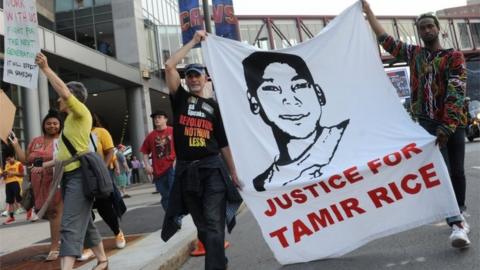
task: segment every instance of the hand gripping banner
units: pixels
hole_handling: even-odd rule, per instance
[[[375,239],[459,214],[453,191],[445,164],[432,136],[411,120],[401,104],[395,90],[385,73],[371,32],[363,16],[360,1],[347,9],[327,25],[318,36],[294,47],[273,51],[263,51],[247,44],[210,35],[202,46],[207,66],[211,74],[238,175],[244,186],[242,196],[258,222],[264,238],[280,263],[287,264],[340,256]]]

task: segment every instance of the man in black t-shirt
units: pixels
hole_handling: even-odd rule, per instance
[[[178,228],[174,222],[176,217],[183,214],[190,213],[197,228],[199,238],[206,248],[205,269],[226,269],[227,263],[224,250],[225,224],[231,230],[235,224],[235,213],[241,203],[241,199],[235,187],[240,187],[232,157],[224,129],[218,105],[213,99],[208,97],[204,87],[207,80],[205,66],[198,64],[191,64],[185,67],[186,81],[189,91],[182,87],[176,66],[195,45],[206,38],[206,33],[198,30],[191,41],[185,45],[170,58],[165,65],[166,82],[170,92],[174,118],[173,124],[174,130],[174,145],[177,157],[175,180],[162,230],[162,238],[167,241]],[[228,168],[228,173],[220,155],[222,155]]]

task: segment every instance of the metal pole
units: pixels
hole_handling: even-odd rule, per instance
[[[203,10],[204,16],[205,28],[206,32],[211,33],[212,33],[211,22],[211,18],[209,8],[209,1],[207,0],[202,0]]]

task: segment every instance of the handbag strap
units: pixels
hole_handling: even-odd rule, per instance
[[[92,133],[90,133],[90,138],[92,145],[94,149],[94,152],[97,152],[97,147],[93,138]]]
[[[61,134],[62,140],[70,153],[73,158],[78,152],[67,138],[62,131],[62,136]]]

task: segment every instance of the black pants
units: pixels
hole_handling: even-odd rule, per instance
[[[452,136],[449,137],[446,147],[442,147],[440,150],[448,168],[452,184],[454,190],[458,205],[461,211],[465,211],[466,209],[465,203],[466,185],[466,179],[464,171],[465,147],[465,128],[457,128]],[[432,135],[436,136],[436,130],[439,124],[430,121],[420,120],[419,123],[424,128]]]
[[[209,270],[226,269],[226,260],[224,247],[225,233],[226,194],[226,185],[220,173],[219,169],[209,169],[203,168],[199,170],[199,177],[202,188],[201,194],[190,192],[182,188],[183,196],[185,205],[192,217],[198,232],[198,237],[204,245],[206,250],[205,263],[205,269]]]
[[[139,175],[139,170],[134,168],[133,170],[132,168],[132,172],[131,179],[132,183],[138,183],[140,182]]]

